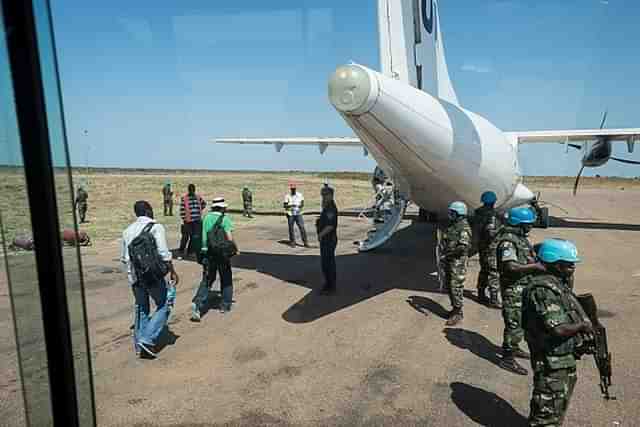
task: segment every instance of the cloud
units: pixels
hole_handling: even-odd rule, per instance
[[[465,63],[461,68],[462,71],[466,71],[480,73],[488,73],[492,72],[492,70],[491,66],[482,64],[477,64]]]

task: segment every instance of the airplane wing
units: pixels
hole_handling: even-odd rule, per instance
[[[620,141],[627,142],[630,153],[633,149],[633,144],[640,141],[640,128],[626,128],[624,129],[597,129],[575,130],[523,131],[525,132],[505,132],[506,135],[514,140],[519,144],[532,143],[559,143],[563,144],[588,142],[600,139],[606,139],[610,141]]]
[[[311,146],[317,146],[321,154],[324,154],[328,146],[359,147],[363,149],[365,157],[368,155],[368,151],[358,138],[348,137],[287,137],[283,138],[216,138],[210,142],[220,144],[246,144],[273,145],[278,153],[286,145]]]

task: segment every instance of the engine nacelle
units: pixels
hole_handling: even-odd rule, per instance
[[[583,157],[582,162],[583,166],[588,167],[598,167],[603,165],[608,162],[611,156],[612,152],[612,145],[610,141],[605,139],[600,139],[592,144],[587,144],[585,148],[585,153]]]

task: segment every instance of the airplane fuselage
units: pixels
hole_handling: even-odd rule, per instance
[[[479,206],[482,192],[490,190],[496,192],[501,208],[529,202],[534,195],[519,183],[520,178],[516,144],[509,140],[502,131],[481,116],[401,82],[359,65],[348,65],[337,68],[329,83],[329,93],[331,102],[365,145],[376,160],[395,181],[397,186],[404,195],[427,211],[445,215],[449,204],[455,200],[462,200],[472,208]]]

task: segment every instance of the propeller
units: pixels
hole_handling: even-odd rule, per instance
[[[636,165],[640,165],[640,161],[636,161],[619,158],[614,157],[610,157],[610,160],[612,160],[623,163],[628,164]]]
[[[574,183],[573,192],[574,197],[576,194],[580,179],[585,167],[583,163],[578,174]],[[605,110],[599,129],[603,129],[604,125],[605,125],[608,113],[608,110]],[[573,148],[576,148],[576,145],[570,144]]]

